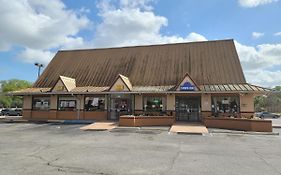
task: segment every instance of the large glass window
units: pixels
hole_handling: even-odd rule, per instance
[[[58,110],[65,111],[72,111],[76,109],[76,101],[75,97],[59,97],[58,104]]]
[[[237,96],[216,96],[212,97],[212,111],[216,113],[238,113],[239,111],[239,97]]]
[[[49,110],[50,108],[50,97],[34,97],[32,101],[32,106],[33,110]]]
[[[145,111],[149,111],[158,112],[165,111],[165,98],[163,97],[144,97],[144,109]]]
[[[101,111],[105,110],[105,98],[103,97],[85,97],[85,110],[88,111]]]

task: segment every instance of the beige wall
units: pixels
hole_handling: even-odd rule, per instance
[[[58,101],[57,97],[58,99],[57,95],[51,95],[50,100],[50,109],[57,109],[57,99]]]
[[[32,96],[24,96],[23,99],[23,109],[32,109]]]
[[[65,86],[64,85],[60,79],[54,87],[52,91],[55,92],[66,92],[67,90]]]
[[[175,94],[167,94],[167,110],[175,110]]]
[[[135,110],[143,110],[143,96],[141,95],[135,95]]]
[[[75,96],[77,105],[76,104],[76,109],[80,109],[83,110],[84,108],[84,95],[77,95]]]
[[[117,80],[114,84],[110,90],[111,91],[129,91],[129,90],[123,81],[119,78],[118,80],[117,78]],[[124,89],[122,90],[116,90],[119,88],[117,87],[121,85],[122,86],[123,86]]]
[[[254,94],[240,94],[240,111],[243,112],[254,112]]]
[[[211,94],[202,94],[201,97],[201,107],[202,109],[200,110],[205,111],[211,111]]]

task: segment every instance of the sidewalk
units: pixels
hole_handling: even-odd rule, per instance
[[[174,133],[183,134],[196,134],[200,135],[207,134],[208,132],[207,127],[200,123],[195,123],[179,122],[175,122],[177,123],[173,124],[170,130],[170,132]]]
[[[94,131],[101,131],[110,130],[115,128],[119,125],[118,124],[117,122],[110,122],[104,121],[106,122],[95,122],[95,123],[79,128],[82,130],[89,131],[93,130]]]

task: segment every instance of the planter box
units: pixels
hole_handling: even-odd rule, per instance
[[[170,126],[174,123],[175,119],[175,117],[171,116],[128,116],[124,115],[126,116],[120,116],[119,119],[119,126],[127,126],[131,127],[146,126]]]
[[[228,129],[239,130],[248,131],[267,132],[272,132],[272,122],[269,120],[255,120],[249,119],[233,118],[213,117],[205,117],[204,119],[204,123],[206,127],[215,128]]]

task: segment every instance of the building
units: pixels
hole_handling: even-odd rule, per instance
[[[163,115],[174,116],[177,121],[201,121],[203,116],[220,116],[249,117],[254,114],[254,96],[266,93],[268,89],[249,84],[246,82],[233,40],[220,40],[216,41],[210,41],[157,45],[114,48],[79,50],[67,50],[58,52],[32,87],[12,94],[24,96],[23,117],[27,119],[42,120],[50,119],[109,120],[117,120],[119,116],[128,114],[156,116]]]

